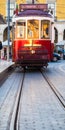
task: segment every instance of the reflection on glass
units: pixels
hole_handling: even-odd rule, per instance
[[[17,38],[25,38],[25,37],[26,31],[25,33],[26,26],[25,22],[21,21],[18,21],[17,24]]]
[[[41,23],[41,37],[42,39],[46,39],[49,38],[49,28],[50,24],[49,21],[45,20],[42,20]]]

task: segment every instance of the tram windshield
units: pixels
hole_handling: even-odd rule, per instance
[[[39,20],[28,20],[27,25],[27,34],[28,40],[30,38],[35,39],[39,39]]]
[[[31,19],[33,20],[29,20],[25,21],[27,20],[23,21],[25,20],[20,20],[16,22],[16,29],[15,30],[16,34],[16,38],[25,39],[49,39],[50,37],[50,21],[46,20],[41,20]]]

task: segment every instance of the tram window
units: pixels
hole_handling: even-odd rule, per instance
[[[51,38],[49,36],[49,27],[50,25],[49,21],[45,20],[42,20],[41,23],[41,39],[46,39],[49,38],[47,39]]]
[[[28,20],[27,25],[27,36],[29,39],[33,38],[31,39],[35,39],[39,38],[39,21],[37,20],[35,20],[31,19],[33,20]]]
[[[19,22],[18,20],[17,25],[17,38],[23,38],[21,39],[25,38],[25,34],[27,34],[25,32],[26,26],[25,22]]]

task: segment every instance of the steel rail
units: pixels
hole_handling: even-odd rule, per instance
[[[8,127],[7,125],[7,130],[17,130],[17,126],[18,116],[20,103],[21,96],[23,84],[25,75],[25,71],[23,71],[23,76],[20,83],[17,93],[15,98],[15,102],[13,103],[13,107],[10,113],[9,122]]]
[[[65,100],[63,96],[62,95],[58,90],[53,84],[48,77],[45,72],[43,73],[41,69],[41,72],[46,81],[56,96],[58,100],[59,100],[63,107],[64,109],[65,107]]]
[[[18,98],[17,106],[15,116],[14,126],[14,130],[17,130],[17,122],[19,109],[21,96],[22,92],[23,83],[24,83],[25,72],[24,72],[22,81],[20,90]]]

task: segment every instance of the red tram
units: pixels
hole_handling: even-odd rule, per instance
[[[15,15],[14,15],[12,20],[13,22],[13,42],[12,46],[13,54],[13,60],[17,65],[21,65],[22,67],[31,66],[38,66],[40,67],[45,66],[47,67],[49,60],[50,62],[53,58],[54,40],[54,21],[52,17],[48,12],[47,4],[20,4],[19,7],[19,11],[17,10],[15,11]]]

